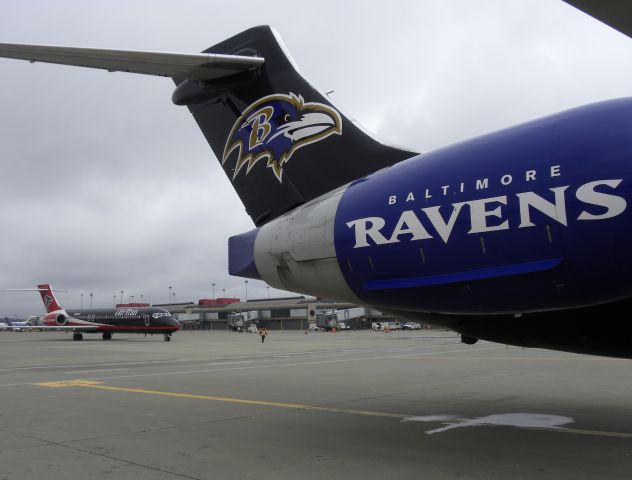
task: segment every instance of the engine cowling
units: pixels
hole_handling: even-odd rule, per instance
[[[263,280],[272,286],[279,289],[305,293],[321,297],[335,298],[351,302],[360,303],[359,299],[349,288],[341,272],[336,254],[334,240],[334,226],[336,212],[345,187],[324,195],[261,227],[241,235],[230,237],[229,242],[229,273],[234,275]]]

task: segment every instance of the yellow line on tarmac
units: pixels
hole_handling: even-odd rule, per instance
[[[230,403],[292,409],[352,414],[358,415],[379,417],[396,418],[404,419],[413,415],[399,414],[361,410],[313,406],[309,405],[244,399],[224,397],[151,390],[108,386],[96,381],[72,380],[71,381],[49,382],[38,383],[35,385],[54,388],[63,387],[79,387],[111,391],[125,392],[176,398],[197,399]]]
[[[504,362],[509,361],[560,361],[560,360],[577,362],[578,361],[585,361],[582,359],[565,358],[545,357],[480,357],[475,356],[467,357],[460,357],[442,356],[440,353],[435,356],[407,356],[405,359],[430,361],[431,360],[453,360],[462,361],[485,360],[499,360]]]
[[[67,380],[69,381],[46,382],[37,383],[34,385],[52,388],[75,387],[121,392],[135,393],[167,397],[205,400],[237,404],[252,405],[299,410],[349,414],[356,415],[389,418],[405,419],[415,416],[411,414],[406,414],[328,407],[324,407],[300,404],[243,399],[227,397],[203,395],[121,387],[108,386],[99,381],[83,380]],[[616,438],[632,439],[632,434],[623,432],[613,432],[563,427],[544,428],[540,427],[522,427],[531,430],[544,430],[553,432]]]
[[[556,427],[552,430],[557,431],[564,433],[569,433],[583,435],[600,436],[604,437],[621,438],[632,439],[632,434],[623,432],[613,432],[593,430],[583,429],[579,429],[563,427]]]

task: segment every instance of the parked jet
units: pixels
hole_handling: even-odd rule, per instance
[[[21,59],[171,77],[176,85],[171,101],[190,110],[257,228],[229,239],[229,270],[232,275],[263,280],[277,288],[369,305],[407,319],[442,325],[461,333],[466,344],[482,339],[511,344],[632,358],[632,326],[624,314],[632,305],[632,252],[628,244],[632,229],[632,97],[583,106],[421,155],[378,142],[358,127],[299,74],[278,34],[268,26],[252,28],[197,54],[182,54],[0,44],[0,56]],[[66,325],[72,315],[50,312],[48,321]],[[82,326],[97,320],[79,317]]]
[[[32,326],[26,321],[9,320],[5,323],[0,325],[0,330],[8,330],[16,332],[21,332],[30,328]]]
[[[164,335],[164,341],[170,341],[172,334],[180,328],[179,322],[166,309],[155,307],[127,308],[63,309],[54,296],[53,290],[49,284],[40,284],[35,290],[40,292],[43,301],[46,309],[46,314],[40,317],[36,325],[21,327],[25,329],[56,330],[68,330],[73,331],[73,340],[83,340],[83,333],[101,333],[103,340],[110,340],[114,332],[125,333],[132,333],[157,334]]]

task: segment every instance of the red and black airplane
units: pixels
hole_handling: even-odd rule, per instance
[[[158,307],[132,307],[110,308],[72,309],[66,310],[60,306],[54,295],[53,290],[49,284],[41,284],[34,290],[39,291],[46,308],[46,314],[39,318],[38,324],[26,328],[49,330],[73,330],[73,340],[83,340],[83,333],[102,333],[103,340],[110,340],[114,332],[123,333],[157,334],[164,335],[164,341],[170,341],[172,334],[180,328],[180,322],[166,310]]]

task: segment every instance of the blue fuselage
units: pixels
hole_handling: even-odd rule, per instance
[[[410,310],[455,313],[514,313],[581,306],[621,299],[632,295],[632,277],[627,274],[632,265],[632,253],[628,245],[632,227],[630,204],[632,200],[632,99],[622,99],[586,106],[421,155],[351,183],[342,197],[335,218],[335,249],[341,271],[353,292],[367,304]]]

